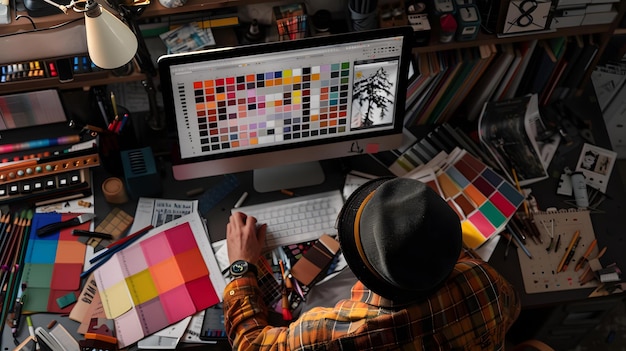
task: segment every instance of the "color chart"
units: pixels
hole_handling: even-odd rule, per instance
[[[523,201],[523,195],[518,192],[513,185],[465,150],[456,149],[451,154],[452,162],[441,171],[437,173],[437,180],[445,198],[462,220],[462,226],[465,244],[472,248],[479,246],[493,235],[501,231]]]
[[[89,230],[90,222],[84,223],[78,226],[67,228],[49,236],[39,237],[35,234],[37,229],[48,224],[68,220],[80,215],[80,213],[61,214],[57,213],[36,213],[33,219],[25,260],[22,283],[26,288],[24,292],[24,310],[31,312],[69,313],[73,305],[62,308],[57,304],[57,299],[72,293],[77,298],[80,288],[80,275],[83,270],[86,250],[86,245],[78,241],[79,237],[71,235],[73,229]]]
[[[198,213],[195,212],[156,228],[139,241],[115,254],[104,264],[93,273],[95,278],[107,318],[114,319],[119,346],[124,347],[185,318],[220,302],[225,283],[216,262],[208,237]]]
[[[197,123],[203,153],[251,147],[270,143],[311,138],[347,132],[350,73],[351,64],[346,62],[307,67],[286,69],[279,71],[225,77],[193,82]]]

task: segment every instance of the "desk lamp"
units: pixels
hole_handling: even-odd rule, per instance
[[[77,12],[85,12],[85,20],[87,43],[89,55],[93,63],[102,68],[111,69],[120,67],[128,63],[134,57],[141,70],[146,76],[142,82],[148,95],[150,114],[147,118],[148,125],[154,130],[162,130],[165,125],[164,117],[157,106],[156,91],[153,78],[156,74],[156,69],[152,63],[149,52],[135,18],[141,14],[150,1],[143,1],[137,5],[122,3],[117,0],[106,0],[109,6],[119,13],[120,19],[113,15],[94,0],[73,0],[67,5],[60,5],[51,0],[43,0],[47,3],[58,8],[67,14],[67,9],[72,8]]]
[[[135,57],[136,62],[141,70],[146,76],[142,83],[148,96],[149,110],[150,114],[146,120],[150,128],[157,131],[164,129],[165,125],[164,113],[159,110],[156,97],[156,88],[154,82],[154,77],[158,74],[154,65],[149,51],[138,24],[136,20],[143,12],[150,3],[150,0],[106,0],[108,5],[117,11],[122,19],[134,34],[138,43],[138,48]]]
[[[68,5],[61,5],[49,0],[43,0],[47,3],[58,8],[66,14],[70,8],[77,12],[81,12],[85,14],[85,22],[87,43],[89,55],[93,63],[102,68],[107,69],[111,69],[120,67],[128,63],[135,56],[138,46],[137,38],[130,28],[94,0],[80,0],[76,1],[72,0]]]

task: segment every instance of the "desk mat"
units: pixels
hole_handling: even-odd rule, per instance
[[[530,240],[526,240],[526,246],[533,257],[531,260],[519,248],[518,255],[526,293],[536,293],[560,291],[594,287],[599,284],[594,280],[582,286],[578,283],[578,277],[582,274],[582,270],[575,272],[577,262],[595,238],[589,210],[568,209],[570,210],[553,210],[534,214],[534,219],[543,239],[543,243],[535,243]],[[573,257],[566,269],[558,273],[556,271],[568,245],[577,230],[581,238]],[[546,250],[549,244],[553,224],[554,240],[558,242],[558,236],[561,236],[559,250]],[[596,257],[599,251],[597,246],[591,251],[590,258]]]

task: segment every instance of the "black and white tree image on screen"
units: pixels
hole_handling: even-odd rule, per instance
[[[395,90],[397,71],[389,72],[389,68],[383,64],[379,63],[374,65],[369,65],[357,66],[355,70],[355,77],[353,85],[352,106],[352,115],[351,124],[352,128],[367,128],[376,125],[390,123],[394,109],[393,102],[393,93]]]

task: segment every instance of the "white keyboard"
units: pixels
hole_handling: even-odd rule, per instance
[[[259,224],[267,223],[266,245],[265,249],[272,249],[276,247],[309,241],[316,240],[324,233],[331,235],[336,235],[335,222],[343,204],[343,198],[340,191],[336,190],[317,194],[294,197],[287,199],[255,205],[239,207],[231,210],[231,212],[241,212],[247,215],[256,217]]]

